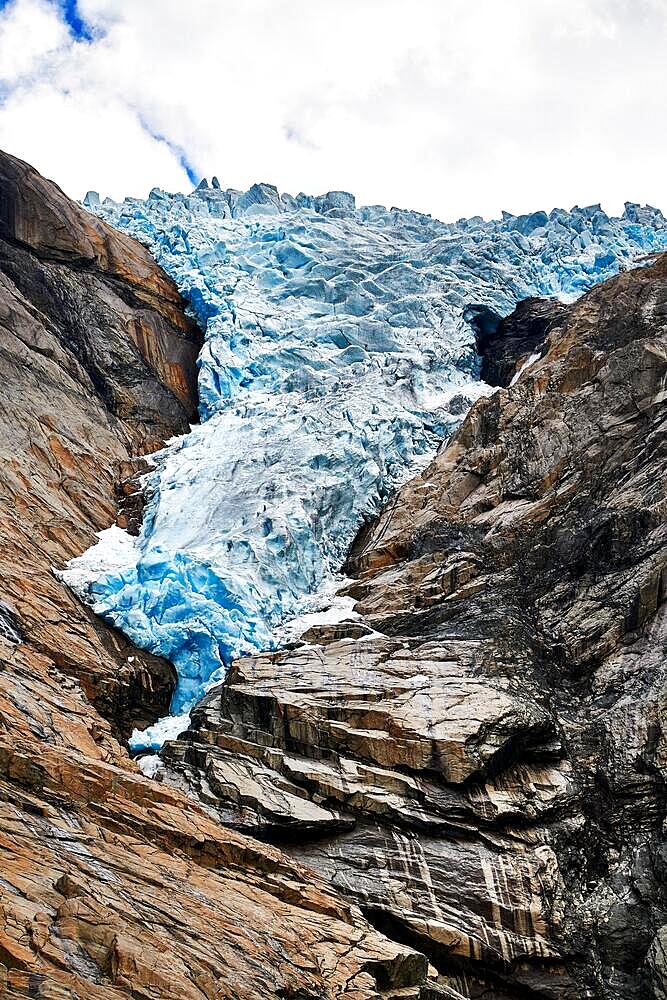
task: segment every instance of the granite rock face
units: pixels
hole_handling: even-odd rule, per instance
[[[19,646],[12,655],[0,641],[0,652],[5,662],[0,703],[0,799],[0,994],[9,996],[88,998],[153,997],[194,1000],[209,998],[305,997],[368,1000],[380,997],[416,997],[429,972],[426,958],[409,948],[390,941],[368,925],[357,909],[335,896],[317,876],[279,852],[221,827],[176,791],[158,785],[138,773],[74,684],[57,678],[48,660]],[[15,700],[14,677],[22,698]]]
[[[535,342],[512,352],[513,384],[476,403],[460,428],[425,471],[402,488],[380,516],[361,531],[347,560],[355,611],[348,620],[313,627],[286,651],[237,660],[225,682],[209,692],[193,712],[190,729],[143,765],[160,780],[178,786],[225,824],[280,844],[292,857],[313,867],[383,931],[424,953],[438,970],[438,997],[513,1000],[523,998],[632,1000],[665,994],[666,867],[664,842],[667,691],[665,660],[665,414],[667,255],[652,266],[613,277],[567,308],[532,302],[505,322]],[[521,367],[527,350],[540,356]]]

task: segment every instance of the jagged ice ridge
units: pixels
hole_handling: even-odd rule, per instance
[[[101,534],[100,543],[70,564],[62,576],[101,614],[140,646],[173,661],[180,676],[171,711],[185,713],[235,656],[272,647],[282,621],[309,607],[308,597],[335,581],[354,534],[404,480],[424,466],[478,396],[489,389],[479,381],[471,321],[482,316],[487,323],[508,314],[521,298],[553,294],[569,300],[646,254],[667,247],[667,224],[659,210],[628,204],[622,218],[610,218],[597,206],[486,221],[477,218],[446,224],[418,213],[375,206],[356,208],[353,196],[341,191],[318,197],[281,195],[270,184],[255,185],[246,192],[222,190],[215,179],[187,196],[154,189],[147,200],[103,201],[91,192],[84,203],[114,226],[142,240],[176,282],[206,334],[199,372],[201,424],[154,456],[154,470],[146,480],[147,503],[142,532],[136,540],[115,528]],[[157,746],[181,721],[134,735],[134,747]]]

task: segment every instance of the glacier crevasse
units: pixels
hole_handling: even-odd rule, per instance
[[[571,300],[595,283],[667,244],[667,224],[659,211],[629,203],[622,218],[610,218],[597,206],[486,221],[477,218],[446,224],[418,213],[375,206],[356,208],[353,196],[338,191],[319,197],[280,195],[272,185],[260,184],[241,192],[203,184],[189,196],[154,189],[147,200],[127,199],[121,203],[87,197],[87,206],[120,229],[146,243],[177,284],[206,333],[199,374],[201,423],[157,454],[146,484],[147,506],[140,538],[131,539],[115,529],[103,533],[98,545],[70,564],[62,576],[102,615],[142,647],[171,659],[180,675],[172,712],[184,713],[235,656],[272,647],[279,624],[303,608],[305,598],[334,580],[356,531],[406,478],[425,465],[477,396],[490,390],[479,381],[473,333],[467,320],[480,306],[500,318],[528,295],[554,295]],[[158,745],[165,731],[161,728],[134,736],[134,747]]]

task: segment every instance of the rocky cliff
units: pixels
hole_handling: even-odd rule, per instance
[[[141,652],[79,605],[50,572],[112,522],[137,460],[194,416],[194,360],[200,342],[175,289],[141,245],[86,214],[24,164],[0,156],[0,435],[3,457],[0,499],[0,990],[10,996],[198,1000],[439,1000],[613,1000],[667,997],[667,927],[665,817],[664,513],[667,257],[601,284],[572,306],[532,301],[502,321],[479,312],[480,349],[499,390],[478,402],[439,456],[360,532],[347,561],[356,611],[343,623],[314,625],[286,650],[236,661],[227,679],[198,704],[187,732],[136,767],[117,738],[164,711],[175,682],[169,663]]]
[[[667,258],[605,282],[570,307],[531,302],[504,323],[518,343],[514,359],[535,352],[512,385],[480,401],[425,472],[402,488],[381,516],[361,531],[347,562],[356,614],[347,622],[311,628],[292,649],[236,662],[226,683],[211,691],[195,709],[190,730],[163,748],[157,774],[188,792],[225,824],[281,845],[290,856],[311,866],[384,932],[426,954],[438,972],[438,995],[453,998],[636,998],[665,996],[665,759],[665,408]],[[488,363],[507,368],[507,344]]]
[[[141,245],[93,218],[25,164],[4,154],[0,159],[0,455],[0,600],[6,635],[15,634],[69,675],[78,678],[86,693],[122,733],[168,706],[173,684],[173,668],[164,661],[133,649],[122,636],[85,613],[51,571],[94,540],[94,533],[113,522],[123,479],[135,470],[133,459],[158,447],[165,438],[185,430],[197,413],[195,363],[202,336],[185,316],[179,293]]]
[[[175,679],[172,666],[139,650],[80,606],[51,571],[87,546],[114,519],[118,495],[135,459],[187,427],[196,414],[195,365],[201,335],[187,318],[175,287],[140,244],[90,217],[24,163],[0,155],[0,772],[0,995],[49,998],[237,998],[338,996],[357,999],[392,995],[428,976],[425,957],[384,937],[316,875],[282,853],[222,827],[181,794],[143,777],[115,737],[167,710]]]

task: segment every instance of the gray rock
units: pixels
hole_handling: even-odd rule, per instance
[[[527,350],[541,355],[511,385],[478,402],[429,468],[402,489],[383,513],[359,534],[346,567],[358,618],[329,628],[315,628],[296,648],[237,661],[224,683],[208,693],[192,714],[190,731],[161,751],[164,780],[180,785],[224,822],[278,842],[360,906],[379,928],[425,952],[439,976],[424,996],[630,1000],[646,996],[650,976],[656,997],[665,997],[664,939],[667,909],[663,828],[667,754],[665,574],[667,565],[664,494],[667,255],[653,267],[627,272],[599,286],[572,306],[532,300],[522,306],[490,334],[499,381],[509,384]],[[219,759],[235,780],[213,784],[206,777]],[[320,833],[299,795],[322,812]]]

